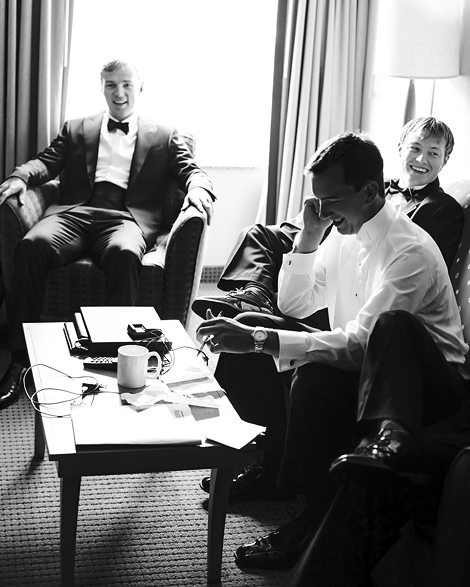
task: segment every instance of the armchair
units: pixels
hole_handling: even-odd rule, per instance
[[[207,218],[194,207],[180,211],[185,195],[174,180],[170,179],[165,190],[162,221],[156,244],[153,249],[144,255],[136,305],[153,306],[162,319],[176,319],[186,326],[190,306],[196,296],[202,271],[203,255],[207,233]],[[104,273],[88,258],[84,258],[52,271],[49,275],[42,318],[46,320],[69,320],[81,305],[104,306]],[[9,198],[0,208],[0,264],[6,300],[10,300],[13,268],[13,254],[17,243],[42,217],[47,207],[60,196],[60,181],[54,180],[41,186],[28,188],[25,206],[19,206],[16,198]],[[191,136],[182,135],[192,153],[195,145]]]

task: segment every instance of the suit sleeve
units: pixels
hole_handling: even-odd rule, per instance
[[[410,219],[417,224],[431,235],[441,251],[448,269],[453,262],[462,233],[464,225],[464,214],[461,205],[451,196],[442,191],[438,197],[429,202],[424,201]]]
[[[48,147],[41,152],[34,158],[19,166],[14,169],[10,176],[18,177],[22,179],[29,185],[41,185],[52,179],[56,178],[65,168],[67,156],[68,124],[67,121],[57,136]]]
[[[213,190],[212,183],[207,175],[196,163],[183,139],[182,139],[175,129],[170,133],[169,140],[169,161],[170,173],[175,179],[182,190],[186,192],[196,187],[201,187],[207,190],[211,196],[213,200],[216,200]]]

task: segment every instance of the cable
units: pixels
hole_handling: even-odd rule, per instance
[[[37,398],[38,394],[45,391],[60,391],[72,395],[75,399],[84,398],[91,395],[93,396],[100,391],[106,393],[118,393],[103,390],[101,384],[91,375],[84,375],[72,376],[56,368],[46,364],[40,363],[29,366],[23,376],[23,389],[31,404],[34,410],[47,417],[60,418],[71,417],[71,414],[53,414],[42,411],[41,406],[51,406],[70,403],[75,400],[68,399],[46,402],[40,402]],[[83,383],[81,392],[76,392],[66,389],[46,386],[37,390],[30,394],[27,389],[26,382],[27,375],[31,372],[34,367],[41,367],[41,366],[52,370],[73,381],[83,379],[93,380],[91,383],[87,382]]]
[[[69,403],[70,404],[77,399],[82,399],[91,395],[93,400],[96,393],[114,393],[119,394],[119,391],[110,391],[104,390],[102,386],[94,376],[88,374],[73,376],[47,364],[37,363],[27,368],[23,376],[23,389],[31,404],[34,410],[47,417],[58,418],[71,417],[71,414],[53,414],[43,411],[42,406],[51,406]],[[61,388],[51,387],[44,387],[37,390],[30,394],[27,389],[26,382],[26,378],[33,368],[41,366],[52,370],[73,381],[83,379],[92,380],[92,383],[85,382],[80,393]],[[156,335],[147,339],[141,339],[138,343],[149,348],[157,343],[162,344],[165,351],[163,355],[160,376],[168,372],[173,366],[175,362],[175,351],[186,348],[187,349],[196,350],[197,356],[201,355],[206,365],[209,363],[209,358],[203,350],[190,346],[181,346],[176,348],[172,348],[172,344],[163,334],[160,330],[149,330],[148,333]],[[60,391],[74,396],[75,400],[66,399],[53,402],[40,402],[37,400],[38,394],[45,391]]]
[[[209,361],[209,357],[203,349],[196,348],[191,346],[183,345],[172,350],[175,351],[182,349],[186,349],[195,350],[197,356],[202,355],[201,359],[202,358],[206,365],[208,365]]]
[[[174,355],[174,351],[185,348],[196,350],[197,356],[201,355],[206,365],[209,363],[209,356],[201,349],[190,346],[181,346],[176,348],[172,348],[172,344],[166,337],[161,329],[149,329],[145,330],[152,335],[153,338],[143,339],[139,342],[144,342],[149,350],[155,350],[149,348],[152,343],[160,343],[164,346],[165,352],[164,356],[162,358],[162,373],[166,373],[173,365],[175,359]],[[165,366],[165,359],[169,354],[171,358],[167,359]]]

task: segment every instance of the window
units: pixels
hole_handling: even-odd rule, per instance
[[[105,105],[100,89],[99,71],[104,63],[115,58],[128,59],[137,65],[145,82],[139,109],[159,122],[193,132],[197,142],[197,160],[201,166],[266,167],[268,157],[277,2],[273,0],[75,0],[66,118],[79,117],[101,111]]]

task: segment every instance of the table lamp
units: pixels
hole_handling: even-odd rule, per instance
[[[379,7],[374,74],[410,79],[405,110],[405,123],[415,117],[415,79],[434,79],[432,94],[431,109],[434,96],[435,79],[458,77],[459,71],[460,0],[379,0]]]

